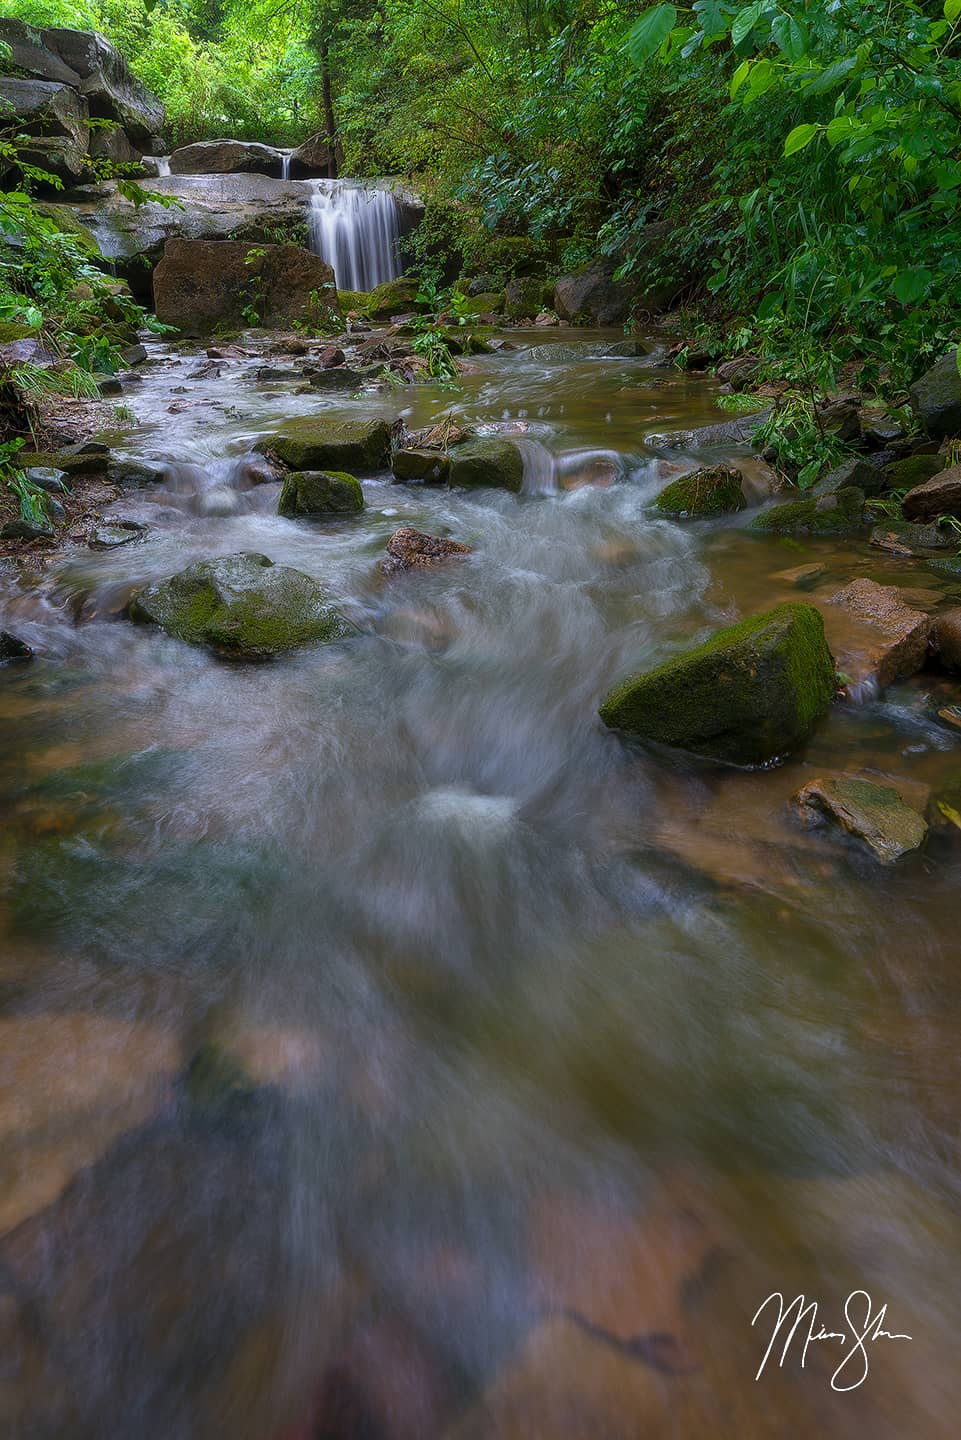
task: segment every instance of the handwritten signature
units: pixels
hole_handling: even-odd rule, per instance
[[[776,1322],[755,1379],[759,1381],[779,1339],[784,1339],[777,1368],[783,1368],[795,1336],[799,1334],[801,1345],[800,1365],[803,1370],[809,1346],[817,1341],[834,1341],[846,1347],[853,1342],[831,1376],[831,1388],[839,1393],[854,1390],[865,1382],[869,1370],[868,1345],[880,1340],[912,1340],[911,1335],[885,1330],[887,1304],[881,1305],[875,1314],[871,1296],[865,1290],[854,1290],[847,1298],[843,1307],[847,1331],[829,1331],[818,1320],[818,1302],[799,1295],[788,1303],[782,1293],[774,1292],[761,1303],[752,1320],[752,1327],[758,1323],[765,1311],[776,1303]]]

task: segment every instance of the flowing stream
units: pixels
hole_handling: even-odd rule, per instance
[[[713,383],[637,360],[542,344],[477,359],[457,390],[427,385],[328,399],[257,378],[258,356],[211,364],[157,345],[128,400],[140,421],[121,446],[167,465],[163,484],[124,494],[110,512],[149,524],[147,539],[108,553],[82,553],[34,576],[0,571],[2,618],[40,657],[0,678],[0,1137],[0,1430],[29,1440],[450,1440],[608,1437],[948,1437],[958,1433],[960,980],[957,925],[958,850],[943,841],[903,868],[883,871],[853,845],[797,826],[788,799],[813,774],[850,767],[930,785],[958,766],[956,741],[935,722],[937,678],[925,675],[859,707],[836,706],[805,754],[770,772],[730,772],[625,744],[600,726],[596,705],[610,684],[733,618],[799,593],[778,573],[815,558],[838,585],[864,570],[864,552],[845,541],[795,545],[746,534],[743,520],[685,527],[652,518],[648,503],[669,472],[646,437],[718,421]],[[278,518],[276,484],[254,484],[251,443],[287,416],[321,412],[477,422],[522,438],[525,493],[416,489],[367,479],[363,515],[325,524]],[[348,645],[306,648],[268,666],[229,665],[121,617],[131,588],[206,556],[255,550],[323,579],[360,631]],[[771,1292],[818,1300],[826,1330],[842,1331],[844,1298],[860,1289],[888,1309],[884,1328],[914,1337],[872,1343],[866,1383],[839,1394],[830,1379],[845,1350],[825,1341],[755,1378],[771,1329],[751,1319]],[[385,580],[377,566],[390,533],[405,523],[470,544],[466,560]],[[363,191],[329,186],[316,192],[328,256],[344,217],[371,217]],[[337,283],[365,287],[389,276],[391,231],[385,217],[359,269]],[[925,566],[876,555],[874,578],[933,585]]]

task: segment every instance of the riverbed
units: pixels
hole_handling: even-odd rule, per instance
[[[786,541],[746,533],[746,516],[684,525],[651,516],[671,458],[658,437],[722,420],[715,381],[661,367],[658,336],[648,356],[605,357],[602,333],[564,359],[551,336],[510,332],[518,348],[475,358],[458,385],[393,386],[328,399],[258,377],[258,350],[219,362],[159,344],[125,399],[137,418],[120,449],[174,464],[166,484],[124,494],[111,511],[149,526],[146,539],[107,553],[74,552],[39,573],[0,572],[4,619],[39,655],[0,681],[0,1082],[0,1416],[29,1440],[316,1440],[347,1437],[924,1436],[955,1435],[960,1394],[952,1342],[961,1313],[957,1100],[961,1070],[957,905],[961,852],[948,835],[893,870],[828,832],[802,829],[789,799],[808,778],[849,769],[923,789],[959,769],[959,739],[936,720],[946,683],[933,672],[834,709],[804,753],[764,772],[729,770],[624,742],[601,727],[596,707],[610,685],[738,617],[800,593],[780,572],[818,560],[827,586],[859,576],[944,591],[943,577],[853,541]],[[237,489],[252,443],[288,416],[323,412],[484,425],[521,439],[526,468],[521,495],[364,482],[364,514],[323,524],[279,518],[276,483]],[[254,550],[321,579],[357,628],[357,639],[254,666],[228,664],[122,617],[130,590],[204,557]],[[845,1334],[844,1300],[861,1290],[900,1338],[869,1342],[864,1383],[853,1337],[778,1349],[757,1379],[775,1318],[757,1309],[774,1292],[817,1300],[824,1329]],[[385,579],[379,565],[388,537],[404,524],[466,543],[472,555],[442,568]]]

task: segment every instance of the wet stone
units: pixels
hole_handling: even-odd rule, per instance
[[[898,790],[889,785],[880,784],[854,776],[846,776],[836,779],[810,781],[796,794],[795,801],[804,822],[813,825],[829,820],[864,843],[881,864],[892,864],[923,844],[928,828],[922,814],[904,802]]]
[[[98,525],[91,534],[89,541],[90,548],[98,550],[114,549],[143,538],[147,530],[146,525],[130,520],[115,520]]]
[[[470,547],[449,539],[428,535],[409,527],[402,527],[391,536],[387,545],[388,556],[382,561],[382,568],[386,574],[393,574],[403,570],[433,568],[456,556],[470,554]]]

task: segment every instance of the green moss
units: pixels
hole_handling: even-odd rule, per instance
[[[945,468],[945,461],[943,457],[936,455],[917,454],[892,463],[884,467],[882,473],[887,489],[911,489],[926,482]]]
[[[354,311],[366,316],[370,301],[370,293],[345,290],[338,290],[338,297],[339,306],[343,314]]]
[[[844,533],[860,528],[863,523],[864,492],[854,487],[850,487],[822,497],[810,497],[771,508],[753,520],[750,529],[771,534],[819,534]]]
[[[417,297],[420,288],[418,280],[403,277],[385,283],[374,288],[370,293],[368,299],[368,312],[371,318],[379,320],[389,320],[393,315],[426,308],[423,304],[418,304]]]
[[[363,489],[355,477],[345,472],[306,471],[289,473],[285,479],[278,504],[278,513],[285,516],[339,515],[360,513],[364,507]]]
[[[373,474],[388,467],[390,448],[390,425],[383,419],[357,420],[338,420],[325,418],[303,417],[287,421],[281,431],[262,436],[254,448],[261,453],[270,451],[292,470],[346,472],[353,475]]]
[[[136,596],[129,611],[133,619],[158,624],[169,633],[191,644],[207,646],[227,656],[242,658],[264,658],[309,642],[336,640],[352,633],[350,626],[329,603],[319,585],[301,571],[274,565],[266,556],[247,552],[193,565],[164,583],[147,587]]]
[[[400,482],[409,482],[429,484],[444,484],[449,481],[450,469],[450,459],[447,453],[436,450],[403,449],[394,451],[391,458],[391,466],[395,479]]]
[[[687,517],[694,518],[740,511],[745,505],[740,474],[730,466],[719,465],[681,477],[666,487],[655,499],[654,506],[662,514],[678,518]]]
[[[835,686],[834,663],[827,647],[821,613],[809,604],[789,603],[719,631],[705,643],[651,671],[627,679],[610,692],[600,707],[601,718],[609,727],[714,758],[740,764],[761,764],[791,751],[808,738],[817,719],[831,703]]]
[[[503,309],[505,301],[505,294],[503,290],[484,292],[471,297],[470,303],[473,310],[476,314],[481,315],[489,313],[496,314],[500,313]]]
[[[455,485],[497,487],[519,492],[523,483],[523,459],[517,446],[508,440],[492,436],[472,439],[454,446],[450,452],[450,484]]]

